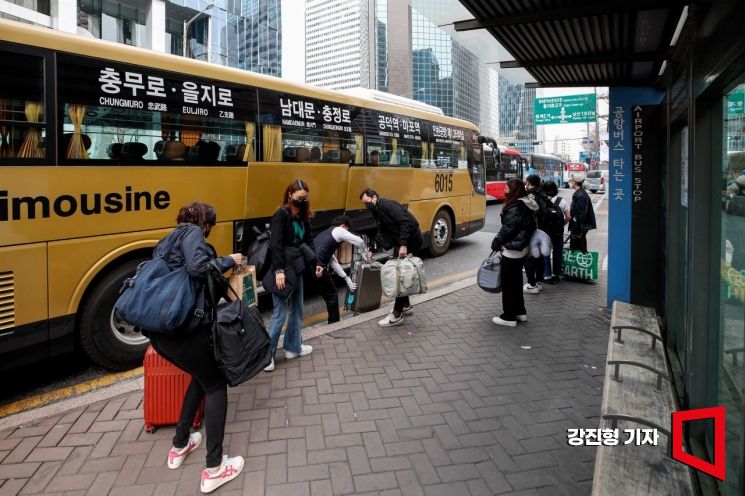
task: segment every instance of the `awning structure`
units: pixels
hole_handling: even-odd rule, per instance
[[[523,68],[543,87],[570,86],[616,86],[653,85],[664,70],[671,51],[687,17],[689,2],[666,0],[582,1],[554,0],[459,0],[474,18],[456,21],[453,25],[455,31],[461,33],[475,31],[488,32],[513,57],[500,60],[500,67],[504,70]]]

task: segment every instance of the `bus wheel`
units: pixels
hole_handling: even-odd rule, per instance
[[[135,273],[138,265],[143,260],[133,260],[123,264],[109,272],[93,287],[80,315],[79,336],[84,351],[98,364],[113,370],[127,370],[141,365],[149,341],[137,328],[119,319],[114,315],[113,308],[124,280]]]
[[[452,240],[452,221],[450,216],[447,211],[441,209],[436,214],[431,227],[430,236],[429,250],[433,257],[437,257],[446,253]]]

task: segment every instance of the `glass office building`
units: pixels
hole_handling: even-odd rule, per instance
[[[281,0],[134,0],[115,2],[104,0],[58,0],[54,2],[43,0],[21,0],[0,3],[0,17],[39,25],[101,39],[179,55],[246,70],[280,77],[282,61]],[[184,47],[184,30],[187,26],[186,43]]]

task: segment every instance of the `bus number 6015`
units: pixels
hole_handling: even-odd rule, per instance
[[[439,173],[435,175],[435,192],[451,192],[453,189],[453,173],[452,172],[445,174]]]

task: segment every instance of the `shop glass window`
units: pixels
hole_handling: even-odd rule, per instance
[[[90,59],[63,56],[59,65],[61,130],[59,151],[61,163],[77,163],[133,164],[154,162],[173,165],[206,165],[230,163],[238,165],[255,160],[255,122],[256,94],[254,90],[188,76],[165,73],[146,68]]]
[[[45,145],[47,128],[46,117],[44,113],[44,96],[43,85],[44,81],[43,58],[0,50],[0,65],[7,75],[12,73],[12,77],[0,77],[0,163],[26,163],[34,160],[45,159],[47,155]]]
[[[722,238],[720,259],[721,273],[721,302],[719,312],[719,332],[720,350],[718,374],[718,405],[725,406],[727,418],[726,427],[727,472],[725,481],[719,482],[720,494],[727,495],[743,495],[743,414],[743,400],[745,367],[745,82],[725,96],[724,121],[725,153],[723,157],[721,171],[721,226]]]

